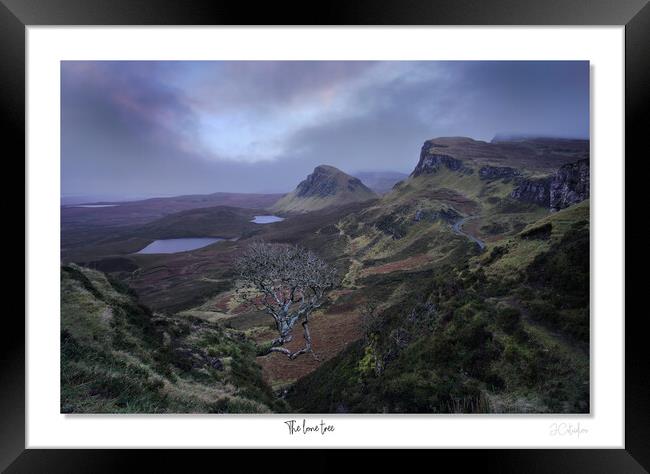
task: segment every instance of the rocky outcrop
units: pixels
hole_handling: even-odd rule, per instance
[[[557,171],[550,185],[550,207],[551,211],[556,211],[565,208],[589,198],[590,178],[590,166],[588,158],[577,162],[564,165]]]
[[[504,179],[516,177],[520,175],[520,173],[517,169],[510,167],[483,166],[479,170],[479,177],[483,180]]]
[[[449,222],[455,221],[462,216],[453,209],[449,208],[450,209],[442,209],[438,210],[428,209],[420,209],[416,210],[413,220],[416,222],[426,221],[429,222],[434,222],[440,219]]]
[[[518,182],[518,186],[511,192],[511,197],[520,201],[533,203],[541,206],[548,207],[550,206],[550,185],[552,178],[550,177],[544,177],[546,178],[528,179],[522,179]]]
[[[406,205],[394,208],[388,213],[377,219],[374,225],[380,231],[396,240],[400,239],[407,235],[411,226],[417,223],[425,222],[430,223],[441,221],[451,224],[457,221],[461,218],[461,214],[451,207],[444,208],[433,208],[427,207],[414,209]]]
[[[552,176],[533,179],[519,179],[517,187],[511,192],[511,197],[521,201],[534,203],[549,208],[552,212],[565,208],[589,198],[590,167],[588,158],[564,165]]]
[[[271,209],[278,212],[306,212],[321,209],[328,207],[365,201],[378,197],[375,193],[357,178],[351,176],[332,166],[320,165],[297,186],[294,191],[286,195],[275,204]]]
[[[415,177],[427,174],[434,174],[444,167],[450,170],[471,173],[471,169],[465,168],[462,161],[447,154],[438,153],[436,149],[443,147],[437,143],[425,142],[422,147],[419,162],[410,176]]]
[[[308,175],[306,179],[299,183],[295,190],[296,196],[301,197],[312,197],[310,196],[325,197],[335,195],[339,188],[339,171],[334,168],[329,166],[322,165],[316,167],[312,174]],[[347,177],[347,182],[343,184],[353,190],[357,187],[365,187],[361,181],[357,178]]]

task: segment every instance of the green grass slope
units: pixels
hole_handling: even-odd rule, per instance
[[[100,272],[69,264],[61,268],[61,412],[66,413],[265,413],[283,409],[261,377],[260,368],[255,364],[256,346],[237,331],[229,330],[199,319],[154,314],[146,307],[141,305],[127,288]]]
[[[470,173],[451,170],[443,167],[437,173],[412,177],[399,184],[389,193],[376,202],[370,202],[364,209],[343,218],[338,224],[341,234],[347,237],[349,241],[347,252],[358,264],[351,271],[357,273],[374,266],[404,260],[406,265],[439,266],[451,254],[461,247],[466,239],[452,232],[452,224],[462,218],[471,217],[466,226],[472,226],[472,234],[487,241],[496,242],[514,235],[530,224],[547,215],[548,210],[540,206],[517,201],[509,197],[515,185],[513,179],[481,179],[477,171]]]
[[[400,278],[402,292],[372,295],[374,301],[390,300],[390,304],[367,313],[364,318],[364,337],[311,374],[298,381],[289,392],[287,400],[296,409],[305,413],[334,412],[365,413],[588,413],[589,407],[589,202],[579,204],[537,220],[503,243],[491,246],[484,254],[457,253],[455,257],[421,272],[372,276],[370,288],[379,289],[384,281],[391,289]]]

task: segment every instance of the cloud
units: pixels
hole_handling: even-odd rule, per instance
[[[587,62],[435,62],[293,61],[165,62],[75,61],[62,63],[62,175],[64,192],[81,192],[85,189],[116,190],[135,194],[228,191],[288,191],[317,164],[329,163],[348,171],[375,169],[410,171],[415,164],[422,141],[436,136],[460,135],[489,140],[495,133],[510,132],[587,137],[589,125],[589,74]]]

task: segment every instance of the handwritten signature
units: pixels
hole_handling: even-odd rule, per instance
[[[552,436],[574,436],[578,438],[583,434],[588,433],[588,429],[581,427],[579,422],[575,424],[569,423],[552,423],[549,428],[550,429],[549,434]]]
[[[330,425],[321,420],[320,423],[308,423],[306,419],[303,419],[301,424],[296,420],[289,420],[284,422],[287,426],[289,430],[289,434],[293,435],[301,433],[304,435],[318,433],[324,435],[327,433],[335,431],[334,425]]]

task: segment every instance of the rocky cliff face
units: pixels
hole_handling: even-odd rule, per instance
[[[528,202],[540,205],[546,207],[550,207],[550,184],[552,177],[547,178],[531,179],[521,179],[519,182],[517,187],[511,192],[511,197],[524,202]]]
[[[589,198],[590,167],[588,158],[572,163],[566,164],[560,167],[554,175],[545,178],[529,179],[520,179],[517,187],[511,192],[511,197],[526,202],[534,203],[549,208],[552,212],[565,208]]]
[[[445,167],[453,171],[459,171],[471,173],[472,170],[464,167],[462,161],[447,154],[439,153],[440,149],[445,148],[445,146],[427,141],[422,147],[419,162],[410,176],[415,177],[427,174],[433,174],[437,172],[442,168]]]
[[[363,192],[373,192],[363,184],[360,179],[347,175],[334,167],[325,165],[320,165],[314,169],[313,173],[307,176],[307,178],[298,185],[295,191],[296,196],[301,197],[325,197],[335,195],[338,191],[347,189],[350,192],[362,191]]]
[[[590,167],[589,160],[585,159],[562,166],[557,172],[550,185],[550,207],[551,211],[557,211],[582,201],[589,198],[590,189]]]
[[[483,166],[479,170],[479,175],[480,179],[487,180],[497,179],[512,178],[520,175],[520,173],[517,169],[510,167]]]

